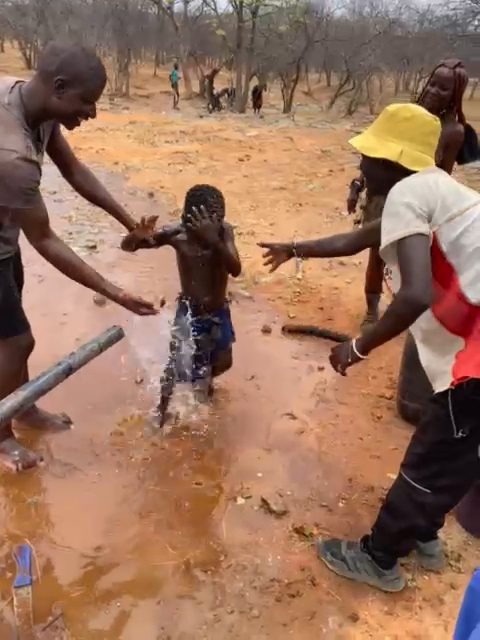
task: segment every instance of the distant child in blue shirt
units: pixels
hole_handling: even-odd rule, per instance
[[[181,78],[179,74],[179,66],[176,61],[172,70],[169,77],[172,90],[173,94],[173,108],[178,110],[179,98],[180,100],[179,87],[179,82]]]

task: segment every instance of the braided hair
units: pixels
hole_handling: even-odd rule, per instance
[[[445,68],[453,71],[454,77],[454,84],[452,96],[452,101],[448,108],[456,118],[458,122],[465,127],[467,123],[464,114],[462,100],[469,81],[469,78],[462,61],[458,59],[452,58],[443,60],[433,70],[423,88],[417,100],[417,104],[421,104],[423,98],[426,90],[432,78],[438,69]]]
[[[194,208],[198,210],[203,206],[209,213],[221,220],[225,219],[225,200],[221,191],[210,185],[203,184],[196,185],[189,189],[186,195],[182,217],[182,222],[188,222]]]

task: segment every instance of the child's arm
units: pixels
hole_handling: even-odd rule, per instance
[[[155,231],[155,226],[158,216],[152,216],[148,218],[142,218],[141,221],[134,230],[124,237],[121,243],[121,248],[125,251],[134,252],[140,249],[156,248],[171,244],[172,240],[181,232],[181,225],[171,225],[163,227],[160,231]]]
[[[221,256],[229,274],[236,278],[241,274],[241,262],[237,248],[235,244],[234,232],[233,227],[229,224],[224,222],[221,229],[220,240],[217,249],[218,252]]]
[[[174,246],[175,242],[175,238],[179,236],[183,230],[182,224],[174,224],[165,226],[161,229],[153,234],[152,239],[154,248],[165,246]]]

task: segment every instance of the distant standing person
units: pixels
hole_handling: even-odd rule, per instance
[[[462,100],[468,84],[468,76],[462,62],[456,59],[450,59],[442,62],[434,69],[418,98],[417,103],[441,119],[442,131],[436,155],[436,165],[451,175],[464,141],[466,121],[463,111]],[[383,287],[384,264],[377,248],[371,248],[365,278],[365,292],[367,308],[362,326],[367,326],[377,321],[379,316],[379,305]],[[362,213],[362,225],[381,218],[386,197],[367,188],[366,199]],[[355,213],[360,194],[366,187],[363,173],[351,182],[347,203],[348,213]]]
[[[263,107],[263,94],[266,89],[266,83],[259,83],[254,86],[251,93],[252,107],[255,115],[260,115],[261,111]]]
[[[43,158],[46,151],[69,184],[84,198],[107,212],[131,232],[137,227],[135,221],[101,184],[88,167],[78,160],[61,132],[60,124],[70,131],[96,116],[96,104],[103,92],[107,78],[104,66],[94,52],[79,46],[65,46],[51,43],[40,56],[36,73],[29,81],[8,77],[0,77],[0,399],[4,398],[29,380],[28,359],[34,348],[34,338],[22,304],[23,268],[19,245],[19,235],[21,230],[32,246],[53,266],[69,278],[103,295],[139,315],[155,314],[153,305],[127,293],[102,277],[73,252],[51,228],[47,209],[40,192]],[[21,445],[15,438],[11,423],[0,426],[0,462],[16,471],[35,466],[40,458]],[[15,428],[29,428],[41,431],[69,429],[71,421],[67,416],[50,414],[34,405],[15,418]],[[61,298],[61,291],[44,301],[44,305],[56,305]]]
[[[173,108],[178,109],[179,102],[180,98],[179,89],[179,82],[181,78],[179,74],[179,66],[177,62],[175,62],[172,70],[170,74],[170,82],[173,94]]]

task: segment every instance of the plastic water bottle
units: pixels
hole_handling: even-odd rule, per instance
[[[477,569],[474,574],[466,590],[458,618],[453,640],[480,640],[480,569]]]

